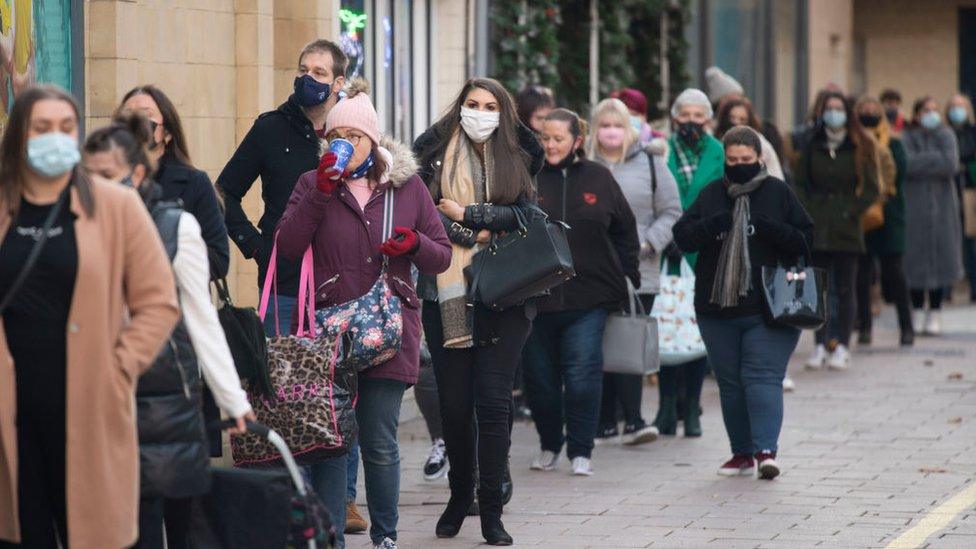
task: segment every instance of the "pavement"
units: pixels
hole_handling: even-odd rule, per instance
[[[642,447],[602,446],[593,453],[594,477],[571,477],[565,456],[556,472],[532,472],[527,467],[538,450],[538,438],[531,424],[516,424],[511,455],[515,494],[502,519],[518,545],[569,548],[704,548],[895,547],[976,548],[976,309],[960,308],[945,312],[945,334],[938,338],[920,338],[912,350],[899,349],[894,319],[889,309],[877,320],[874,345],[855,349],[853,368],[847,371],[803,371],[802,362],[813,346],[811,334],[805,334],[789,368],[798,388],[786,396],[786,414],[780,444],[781,477],[773,481],[718,477],[715,471],[731,454],[721,420],[717,387],[713,379],[706,380],[703,396],[703,438],[663,437]],[[435,523],[449,496],[447,481],[424,482],[421,471],[430,444],[421,419],[406,420],[400,430],[403,467],[401,488],[399,546],[408,549],[472,548],[483,544],[478,518],[469,516],[458,538],[440,541],[433,535]],[[657,402],[656,387],[645,388],[644,415],[652,419]],[[370,546],[367,536],[346,536],[348,548]]]

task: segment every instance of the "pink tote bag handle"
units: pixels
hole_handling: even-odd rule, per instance
[[[303,257],[300,276],[298,301],[299,307],[299,325],[297,335],[305,337],[305,313],[308,312],[309,325],[308,336],[314,335],[314,320],[315,316],[314,295],[314,275],[313,254],[310,244]],[[258,312],[262,322],[266,319],[272,287],[274,287],[277,296],[277,232],[270,257],[267,271],[262,289],[262,294]],[[281,335],[277,328],[279,322],[277,302],[276,298],[275,303],[275,317],[276,335]]]

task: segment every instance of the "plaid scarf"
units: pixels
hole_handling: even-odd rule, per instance
[[[673,139],[677,168],[676,178],[680,190],[687,190],[693,182],[695,173],[698,167],[702,151],[704,150],[704,137],[698,141],[694,147],[689,146],[681,139],[677,137]]]

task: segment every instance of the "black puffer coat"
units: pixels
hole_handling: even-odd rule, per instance
[[[201,377],[195,353],[185,325],[180,321],[151,368],[139,378],[137,389],[137,415],[141,478],[141,497],[182,498],[205,494],[209,491],[210,481],[208,470],[209,453],[201,404]],[[177,251],[179,219],[183,211],[173,202],[159,202],[150,209],[171,262]]]

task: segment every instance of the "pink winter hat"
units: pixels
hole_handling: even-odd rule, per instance
[[[375,145],[380,143],[380,133],[377,113],[368,95],[369,87],[367,81],[361,78],[355,78],[345,87],[346,97],[338,101],[326,117],[326,134],[336,128],[347,128],[359,130],[370,138]]]

